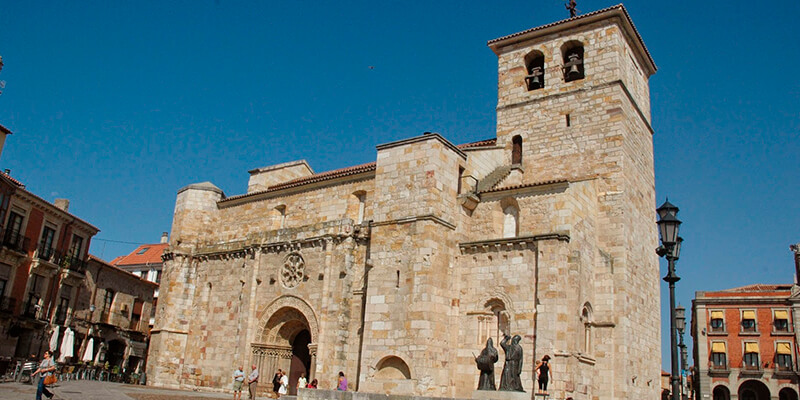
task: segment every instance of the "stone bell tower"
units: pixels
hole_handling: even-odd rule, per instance
[[[572,252],[591,253],[591,278],[581,289],[587,299],[592,299],[593,314],[585,323],[597,332],[594,353],[603,355],[585,362],[596,363],[597,380],[606,384],[594,384],[598,398],[656,398],[659,391],[660,354],[659,269],[656,253],[657,237],[654,222],[655,191],[651,118],[648,80],[656,71],[656,67],[624,6],[619,5],[492,40],[488,44],[498,57],[497,145],[506,148],[507,164],[517,166],[508,178],[522,185],[557,180],[595,182],[591,200],[596,208],[585,210],[594,218],[595,226],[586,232],[586,247],[582,247],[573,235]],[[540,299],[540,318],[550,319],[543,310],[556,310],[560,307],[579,307],[579,299],[556,300]],[[590,378],[576,377],[574,385],[578,385]],[[539,331],[537,337],[538,344],[548,333]],[[558,348],[558,337],[555,333],[552,342]],[[547,280],[544,270],[539,279]]]

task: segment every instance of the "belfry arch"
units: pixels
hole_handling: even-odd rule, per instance
[[[293,296],[283,296],[276,299],[264,308],[259,323],[259,328],[255,336],[255,340],[251,345],[251,352],[252,364],[256,365],[263,378],[271,378],[277,369],[282,369],[289,375],[290,387],[290,394],[295,394],[297,390],[295,386],[301,373],[305,373],[309,380],[313,379],[316,366],[316,340],[318,340],[318,324],[316,315],[310,305],[300,298]]]

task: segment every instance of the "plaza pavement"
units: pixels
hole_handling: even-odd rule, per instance
[[[60,382],[57,387],[52,390],[55,395],[54,399],[73,400],[176,400],[203,399],[232,399],[232,393],[213,393],[182,390],[161,389],[144,386],[106,382],[77,380],[73,381]],[[9,383],[0,383],[0,400],[16,400],[35,399],[36,386],[13,382]],[[247,393],[243,392],[243,399],[247,399]],[[259,397],[259,399],[266,399],[266,397]]]

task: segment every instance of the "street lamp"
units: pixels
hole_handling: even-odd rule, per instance
[[[670,299],[670,336],[671,358],[671,388],[673,400],[679,400],[679,383],[680,379],[678,363],[676,329],[678,324],[675,303],[675,283],[681,279],[675,273],[675,261],[679,259],[681,245],[683,240],[678,236],[681,221],[677,219],[678,207],[672,204],[667,200],[656,210],[659,217],[657,223],[661,241],[661,246],[655,250],[660,257],[665,257],[668,262],[668,274],[662,279],[669,283]],[[685,316],[681,320],[682,327],[685,327]]]
[[[676,309],[676,328],[679,336],[679,342],[678,347],[680,350],[680,381],[681,391],[680,389],[681,399],[685,399],[684,390],[684,375],[687,368],[686,363],[687,363],[686,346],[683,340],[686,324],[685,308],[679,305]],[[683,240],[679,237],[675,248],[679,248],[679,244]]]

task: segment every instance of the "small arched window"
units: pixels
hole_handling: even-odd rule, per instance
[[[280,205],[276,207],[271,211],[273,224],[274,229],[282,229],[285,227],[286,211],[286,205]]]
[[[593,323],[592,316],[592,308],[589,302],[585,303],[581,313],[581,320],[584,326],[584,343],[583,348],[585,354],[590,354],[592,351],[592,327]]]
[[[510,238],[518,236],[518,225],[519,211],[514,205],[510,205],[505,207],[503,211],[504,213],[503,238]]]
[[[522,139],[520,135],[517,135],[512,138],[512,164],[514,165],[522,163]]]
[[[530,91],[543,88],[545,84],[544,54],[539,51],[532,51],[526,55],[524,59],[527,73],[525,79],[527,90]]]
[[[584,48],[582,43],[578,41],[569,41],[562,46],[562,50],[564,81],[567,82],[583,79],[585,77],[584,62]]]

